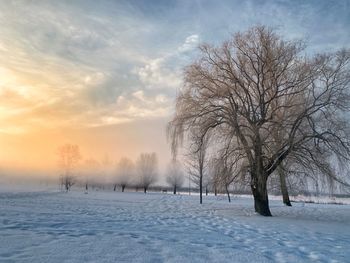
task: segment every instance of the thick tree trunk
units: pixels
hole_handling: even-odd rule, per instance
[[[231,202],[230,194],[228,188],[227,184],[225,187],[226,188],[226,192],[228,197],[228,201]]]
[[[144,192],[146,195],[147,191],[147,187],[144,187]]]
[[[175,185],[173,190],[173,194],[176,195],[177,191],[176,185]]]
[[[261,215],[266,216],[272,216],[269,207],[268,195],[267,190],[267,176],[263,175],[259,175],[251,174],[252,178],[251,188],[254,197],[254,201],[255,211]]]
[[[283,203],[287,206],[292,206],[289,197],[288,189],[287,187],[285,173],[284,166],[283,168],[282,163],[277,169],[279,174],[281,190],[282,195],[283,199]]]
[[[122,185],[122,192],[124,192],[126,186],[124,185]]]

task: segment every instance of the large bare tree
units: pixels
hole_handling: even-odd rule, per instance
[[[142,153],[137,160],[136,165],[139,176],[139,185],[144,189],[144,193],[146,193],[150,185],[156,182],[157,178],[158,162],[156,153]]]
[[[243,154],[247,164],[252,193],[254,197],[255,211],[262,215],[271,216],[268,199],[267,182],[270,175],[279,167],[282,162],[293,156],[303,162],[325,154],[332,154],[340,160],[349,160],[348,126],[343,113],[349,109],[349,67],[350,53],[347,49],[330,54],[324,54],[307,57],[304,52],[305,45],[299,41],[286,41],[269,28],[259,26],[242,33],[235,34],[233,38],[216,47],[206,44],[200,46],[201,56],[186,68],[184,85],[177,98],[176,113],[168,128],[168,134],[172,141],[173,154],[193,126],[204,136],[209,132],[218,136],[226,136],[233,141],[233,152]],[[278,143],[273,133],[280,134]],[[283,118],[279,117],[278,111],[283,111]],[[219,130],[229,131],[222,135]],[[342,165],[347,162],[337,162]]]

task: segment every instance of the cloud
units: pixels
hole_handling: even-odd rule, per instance
[[[157,118],[157,116],[169,116],[173,110],[176,91],[182,84],[182,69],[196,55],[195,51],[200,41],[219,43],[232,33],[257,24],[264,24],[278,28],[279,32],[288,38],[308,38],[311,51],[333,50],[343,46],[349,46],[350,41],[348,12],[349,8],[347,1],[329,1],[321,3],[298,1],[292,3],[285,1],[271,2],[251,1],[181,1],[149,3],[136,2],[110,1],[99,4],[94,1],[66,1],[3,1],[0,13],[0,76],[0,119],[3,131],[23,131],[47,127],[51,128],[69,126],[81,127],[107,125],[115,123],[137,121],[144,118]]]
[[[136,70],[139,78],[145,89],[168,89],[175,90],[182,84],[180,72],[178,68],[170,68],[167,64],[170,60],[175,58],[172,56],[168,56],[149,60],[144,66]]]
[[[190,51],[197,47],[199,43],[199,35],[195,34],[188,36],[185,41],[185,43],[178,48],[179,52],[185,52]]]
[[[185,65],[189,62],[189,57],[186,53],[194,50],[198,46],[199,42],[199,34],[193,34],[186,37],[183,43],[179,44],[178,47],[157,58],[151,59],[145,61],[143,66],[135,69],[134,72],[138,75],[139,79],[143,85],[146,90],[165,90],[170,94],[174,94],[177,89],[181,87],[182,83],[182,70]]]
[[[100,126],[118,124],[128,122],[136,121],[141,119],[146,120],[161,118],[169,116],[173,109],[172,104],[173,104],[172,99],[165,95],[161,93],[154,95],[146,95],[143,90],[138,90],[130,94],[120,95],[116,100],[115,104],[112,104],[107,107],[101,108],[97,111],[90,112],[93,116],[89,116],[90,123],[86,122],[87,126],[94,126],[92,127]],[[92,118],[95,122],[91,122]]]
[[[114,109],[114,114],[116,115],[123,116],[131,118],[136,118],[140,117],[145,118],[154,118],[168,116],[172,107],[171,102],[172,102],[170,98],[163,94],[159,93],[153,96],[147,96],[143,90],[139,90],[131,94],[133,95],[128,98],[123,96],[119,96],[117,100],[116,106]]]
[[[0,158],[2,163],[6,160],[18,163],[35,163],[41,168],[51,157],[52,163],[56,163],[55,147],[68,141],[81,145],[85,152],[97,157],[109,151],[116,158],[129,152],[136,158],[140,151],[158,151],[164,165],[170,157],[164,134],[164,128],[174,111],[176,91],[182,85],[183,67],[198,56],[196,48],[200,42],[219,44],[230,37],[234,32],[243,31],[254,25],[259,24],[275,27],[282,36],[289,39],[306,38],[309,46],[306,52],[333,51],[341,47],[349,47],[349,4],[347,0],[311,1],[269,1],[251,0],[243,1],[233,0],[212,1],[208,0],[196,1],[177,0],[171,1],[116,1],[70,0],[48,1],[0,0],[0,143],[1,147]]]

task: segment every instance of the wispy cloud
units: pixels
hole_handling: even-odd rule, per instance
[[[255,24],[264,24],[276,27],[284,35],[289,38],[307,38],[310,46],[310,51],[331,50],[344,46],[349,46],[350,40],[349,23],[349,3],[345,1],[268,1],[183,1],[135,1],[10,1],[2,0],[0,14],[0,76],[0,120],[3,132],[22,132],[32,129],[46,127],[76,126],[80,127],[106,125],[134,121],[141,119],[169,116],[173,109],[173,102],[176,91],[182,84],[182,69],[193,55],[200,41],[218,43],[237,30],[243,30]]]
[[[199,42],[199,36],[198,34],[194,34],[189,36],[188,36],[185,41],[183,45],[182,45],[178,48],[179,52],[184,52],[191,51],[198,46]]]

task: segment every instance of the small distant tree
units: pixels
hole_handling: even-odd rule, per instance
[[[61,185],[64,186],[64,187],[67,192],[69,191],[71,187],[75,182],[74,173],[77,165],[81,159],[81,153],[80,155],[79,145],[65,144],[58,149],[59,162],[59,166],[61,170],[60,180]]]
[[[172,161],[168,166],[167,170],[166,179],[167,183],[173,188],[173,193],[176,194],[178,189],[183,186],[184,180],[184,174],[181,166],[179,162],[175,161]]]
[[[205,195],[208,196],[209,192],[210,178],[206,177],[205,176],[203,185],[205,189]]]
[[[214,192],[214,194],[216,197],[219,189],[219,175],[217,174],[213,174],[211,178],[211,183],[212,189]]]
[[[209,185],[215,196],[217,196],[217,194],[220,189],[220,174],[218,170],[217,169],[216,161],[215,158],[214,158],[209,161],[209,174],[208,179]]]
[[[89,185],[90,183],[91,185],[91,181],[95,179],[96,180],[101,174],[101,165],[99,162],[92,158],[85,160],[84,165],[83,174],[84,172],[85,186],[86,192],[88,191]]]
[[[115,170],[115,164],[111,159],[107,153],[106,153],[101,160],[101,175],[100,182],[102,185],[103,190],[105,188],[103,187],[107,184],[113,182],[111,181],[113,178],[113,174]]]
[[[138,173],[139,175],[139,182],[140,186],[144,189],[144,193],[146,193],[149,186],[155,182],[156,182],[157,178],[157,169],[158,163],[156,153],[142,153],[137,160],[136,164]]]
[[[128,184],[129,184],[134,173],[135,167],[134,163],[130,159],[123,157],[125,158],[120,159],[120,160],[117,165],[117,175],[116,182],[114,186],[114,191],[115,191],[117,186],[121,187],[122,192],[124,192],[125,189]]]
[[[223,155],[222,157],[216,159],[215,166],[215,173],[216,173],[215,177],[218,181],[218,185],[225,190],[226,193],[228,198],[228,201],[231,202],[231,199],[229,189],[230,185],[236,180],[240,179],[244,174],[244,170],[243,172],[245,165],[240,162],[239,158],[234,159],[230,158],[227,156]]]

